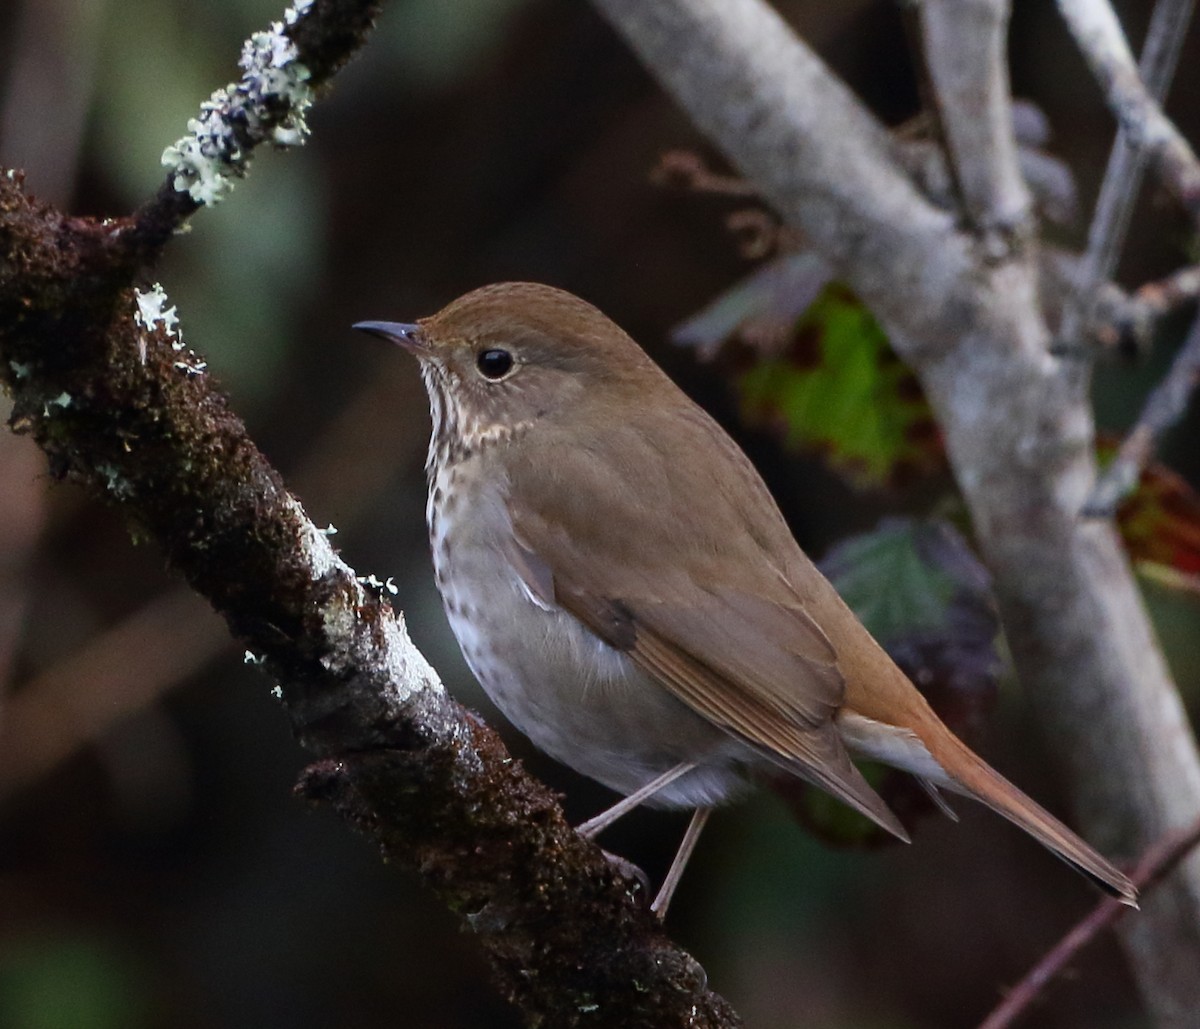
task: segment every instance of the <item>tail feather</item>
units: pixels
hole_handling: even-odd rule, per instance
[[[1137,908],[1137,892],[1131,880],[1060,821],[1003,777],[947,731],[944,738],[928,749],[953,781],[946,785],[975,798],[1028,833],[1105,893],[1130,906]]]
[[[961,820],[958,815],[943,796],[937,784],[928,779],[921,777],[917,777],[917,781],[928,797],[937,809],[952,822],[957,823]]]

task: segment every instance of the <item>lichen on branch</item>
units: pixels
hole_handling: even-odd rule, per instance
[[[187,192],[196,203],[213,206],[231,191],[237,179],[245,175],[252,152],[258,144],[269,141],[279,148],[302,145],[309,132],[305,116],[312,101],[311,74],[286,31],[312,6],[312,0],[298,0],[285,12],[284,22],[274,22],[267,31],[256,32],[245,42],[239,64],[243,71],[241,79],[215,91],[201,106],[200,115],[188,121],[188,133],[164,150],[162,159],[176,191]]]

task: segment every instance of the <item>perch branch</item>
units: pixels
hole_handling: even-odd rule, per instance
[[[1051,950],[1046,953],[1023,979],[1009,991],[1004,999],[980,1024],[979,1029],[1008,1029],[1033,1003],[1051,981],[1063,972],[1082,950],[1105,929],[1112,926],[1132,909],[1108,897],[1099,902],[1089,914],[1072,928]],[[1131,879],[1143,898],[1175,868],[1200,842],[1200,819],[1194,825],[1171,834],[1146,852],[1131,875]]]
[[[158,214],[112,222],[66,217],[24,195],[20,174],[0,172],[0,383],[13,395],[12,429],[32,436],[48,456],[51,473],[108,500],[163,548],[170,564],[220,612],[234,635],[272,674],[299,741],[318,758],[299,788],[306,797],[330,803],[395,863],[419,875],[481,941],[503,991],[533,1024],[595,1024],[597,1013],[612,1025],[733,1026],[739,1022],[724,1000],[707,989],[703,969],[665,937],[631,883],[567,826],[553,795],[513,762],[494,733],[450,698],[406,633],[402,620],[345,565],[253,444],[207,376],[204,361],[185,346],[161,291],[136,292],[131,285],[197,200],[142,208]],[[374,3],[317,0],[294,26],[298,49],[313,59],[313,77],[320,78],[322,53],[348,54],[339,16],[359,12],[368,24]],[[308,38],[326,20],[329,36]]]

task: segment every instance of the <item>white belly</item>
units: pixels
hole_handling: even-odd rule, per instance
[[[607,645],[564,610],[535,601],[504,554],[511,531],[499,491],[463,490],[459,465],[433,479],[428,514],[435,571],[449,622],[469,666],[497,707],[545,753],[625,795],[680,763],[694,760],[700,767],[663,789],[655,798],[659,805],[692,807],[720,802],[739,790],[745,763],[755,763],[755,752],[697,715],[642,672],[626,654]]]

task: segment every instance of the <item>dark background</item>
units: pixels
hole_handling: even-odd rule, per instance
[[[783,453],[769,437],[742,432],[722,373],[669,346],[666,333],[748,270],[723,222],[737,202],[661,189],[648,176],[664,149],[709,149],[587,3],[558,0],[395,0],[370,44],[312,113],[313,140],[301,153],[261,156],[248,180],[172,247],[160,273],[190,345],[205,356],[255,437],[358,572],[395,577],[412,634],[455,694],[500,723],[461,662],[432,585],[423,520],[427,406],[415,368],[403,355],[348,330],[360,319],[412,320],[486,281],[543,280],[584,295],[625,327],[741,439],[774,488],[801,543],[814,555],[892,512],[924,513],[928,495],[854,491],[816,460]],[[69,488],[52,487],[30,442],[2,435],[0,440],[0,772],[0,1026],[21,1029],[138,1027],[504,1027],[517,1021],[490,989],[482,958],[444,910],[326,811],[309,812],[288,793],[305,760],[268,690],[200,602],[186,599],[152,546],[133,545],[123,520]],[[868,852],[830,850],[793,825],[771,799],[762,798],[715,816],[672,907],[669,926],[753,1027],[968,1027],[1096,899],[1086,886],[999,819],[960,802],[962,823],[922,822],[913,845]],[[268,0],[28,0],[0,5],[0,164],[27,168],[29,190],[83,214],[124,214],[160,184],[159,157],[211,90],[229,80],[242,38],[282,12]],[[1014,92],[1042,105],[1089,208],[1112,140],[1112,124],[1050,4],[1018,4],[1011,40]],[[917,113],[912,67],[893,4],[829,0],[778,6],[887,124]],[[1116,945],[1107,937],[1081,957],[1024,1024],[1101,1029],[1146,1025]],[[994,763],[1053,809],[1066,810],[1051,751],[1010,680],[978,746]],[[1173,269],[1192,244],[1171,205],[1149,189],[1121,273],[1130,286]],[[1108,432],[1127,427],[1179,338],[1173,325],[1141,366],[1106,364],[1097,375],[1098,422]],[[1197,601],[1145,585],[1173,669],[1194,706],[1200,655]],[[637,812],[604,841],[661,876],[687,817]],[[541,757],[510,732],[512,751],[564,794],[568,815],[582,821],[612,796]],[[1170,109],[1196,139],[1197,40],[1189,39]],[[1195,418],[1175,432],[1164,456],[1195,476]],[[1136,41],[1149,5],[1125,4],[1121,11]],[[1086,224],[1055,238],[1078,244]]]

